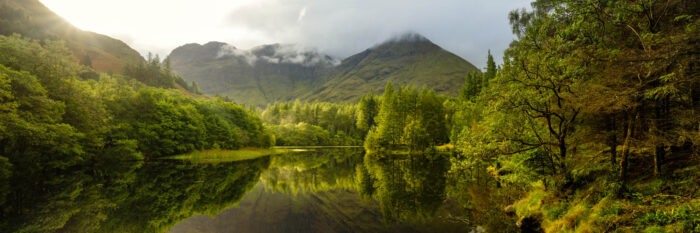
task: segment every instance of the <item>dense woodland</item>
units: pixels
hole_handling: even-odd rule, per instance
[[[460,108],[464,127],[452,141],[460,155],[456,158],[467,167],[487,163],[501,191],[520,199],[511,207],[521,222],[539,221],[544,231],[602,232],[606,231],[687,232],[700,232],[700,206],[698,202],[699,116],[699,72],[700,6],[697,1],[552,1],[540,0],[532,3],[532,11],[520,10],[512,12],[509,17],[517,38],[506,51],[503,65],[492,80],[486,71],[480,91],[469,92]]]
[[[266,109],[260,113],[261,117],[267,128],[275,137],[277,146],[354,146],[361,145],[362,141],[363,131],[356,126],[356,106],[352,104],[344,104],[321,102],[304,102],[296,101],[294,102],[281,102],[268,105]]]
[[[63,195],[89,195],[88,190],[75,189],[70,192],[50,187],[61,187],[66,180],[45,178],[56,174],[120,160],[151,159],[158,157],[214,148],[233,149],[244,147],[267,147],[273,144],[274,137],[264,131],[262,122],[257,116],[241,106],[216,98],[192,98],[175,89],[163,89],[149,86],[144,83],[174,87],[179,77],[171,73],[156,60],[150,59],[147,64],[135,64],[137,69],[125,73],[134,76],[98,74],[88,66],[80,64],[62,42],[46,40],[37,41],[14,36],[0,36],[0,149],[0,176],[2,187],[0,202],[2,219],[21,217],[35,217],[43,212],[35,207],[37,200],[19,194],[47,191],[44,195],[73,199],[77,197]],[[38,222],[36,226],[27,226],[30,232],[50,230],[54,223]],[[8,221],[3,221],[0,229],[12,229]],[[55,224],[66,224],[60,218]],[[46,229],[30,229],[42,226]],[[98,171],[85,171],[91,174]]]

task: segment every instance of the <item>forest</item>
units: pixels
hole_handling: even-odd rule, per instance
[[[163,89],[144,84],[174,87],[181,78],[171,72],[154,57],[144,64],[135,64],[133,69],[123,75],[99,73],[80,63],[60,41],[37,41],[14,35],[0,37],[0,135],[0,176],[2,187],[0,195],[1,219],[8,219],[12,216],[33,215],[26,212],[35,204],[36,199],[19,195],[41,190],[53,190],[44,194],[58,196],[79,194],[81,190],[54,190],[49,187],[59,187],[68,180],[41,178],[53,175],[122,160],[146,160],[198,150],[211,149],[235,149],[245,147],[268,147],[274,144],[274,137],[266,132],[260,119],[244,107],[216,98],[192,98],[173,88]],[[41,222],[36,225],[50,228],[53,223]],[[8,222],[2,221],[2,229],[6,229]]]

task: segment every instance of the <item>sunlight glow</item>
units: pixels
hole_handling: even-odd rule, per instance
[[[77,27],[82,29],[112,36],[122,40],[140,50],[141,54],[148,53],[142,48],[149,48],[157,51],[149,51],[164,55],[175,46],[193,42],[204,43],[214,40],[230,41],[234,35],[244,35],[252,40],[261,38],[255,38],[255,34],[240,28],[222,31],[221,26],[230,12],[240,7],[254,2],[254,0],[210,0],[206,5],[198,1],[178,0],[122,0],[118,1],[96,0],[39,0],[46,6]],[[130,35],[139,35],[138,41]],[[188,33],[181,32],[186,29]]]

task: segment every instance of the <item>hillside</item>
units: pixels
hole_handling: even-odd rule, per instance
[[[50,10],[37,0],[0,0],[0,35],[10,35],[16,33],[29,38],[41,40],[45,39],[62,40],[66,42],[66,46],[72,51],[77,59],[83,64],[93,67],[95,70],[103,72],[121,72],[123,68],[126,64],[136,63],[145,61],[140,54],[121,41],[104,35],[78,29]]]
[[[171,62],[172,69],[190,81],[196,81],[205,94],[227,96],[236,102],[249,104],[264,105],[271,102],[288,100],[305,93],[312,91],[312,87],[319,85],[322,77],[329,73],[336,61],[330,57],[311,50],[307,50],[291,45],[283,45],[277,44],[260,46],[249,50],[242,50],[221,42],[210,42],[204,45],[196,44],[189,44],[181,46],[172,51],[168,58]]]
[[[196,81],[206,94],[227,96],[239,103],[262,105],[276,101],[283,101],[295,99],[326,101],[353,101],[372,89],[381,93],[387,81],[399,84],[420,87],[424,85],[441,93],[453,96],[457,95],[467,73],[476,69],[473,65],[461,58],[441,48],[422,36],[415,34],[405,34],[345,59],[339,63],[328,56],[314,51],[301,49],[291,45],[266,45],[247,50],[242,50],[221,42],[211,42],[203,45],[197,44],[187,44],[173,50],[169,57],[171,61],[172,69],[189,81]]]
[[[397,84],[419,87],[424,85],[440,93],[452,96],[457,95],[467,73],[477,68],[458,56],[443,49],[426,38],[417,34],[406,34],[387,41],[343,60],[341,64],[335,68],[324,84],[312,93],[302,96],[302,99],[338,102],[339,101],[354,101],[371,89],[382,93],[387,81]]]

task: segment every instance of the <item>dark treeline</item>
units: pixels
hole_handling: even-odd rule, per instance
[[[154,56],[149,53],[146,62],[133,64],[127,64],[124,68],[123,75],[133,78],[149,86],[165,88],[175,88],[180,87],[188,91],[193,94],[200,95],[202,94],[202,90],[198,87],[197,83],[193,81],[189,84],[180,76],[172,72],[169,59],[165,59],[162,63],[158,55]],[[80,64],[84,64],[82,60]]]

